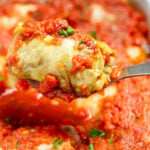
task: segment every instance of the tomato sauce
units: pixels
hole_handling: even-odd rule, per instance
[[[7,69],[0,67],[0,75],[4,76],[5,80],[0,82],[0,148],[8,150],[9,149],[27,149],[36,150],[39,145],[44,143],[49,144],[53,143],[54,138],[57,137],[64,140],[65,143],[67,139],[71,145],[64,150],[71,150],[75,149],[80,150],[89,150],[89,144],[93,145],[94,150],[130,150],[137,150],[150,149],[150,132],[149,128],[150,120],[150,76],[137,77],[120,81],[109,88],[107,97],[100,92],[101,96],[90,101],[86,99],[77,101],[73,101],[70,103],[64,102],[61,98],[70,99],[69,96],[74,97],[73,94],[65,95],[58,91],[59,98],[53,98],[50,100],[39,93],[22,81],[19,83],[24,85],[25,89],[17,89],[8,87],[7,83],[8,76]],[[41,21],[45,19],[54,19],[58,18],[67,19],[70,26],[76,29],[79,29],[87,33],[96,32],[96,38],[105,42],[112,48],[117,50],[116,64],[122,66],[128,66],[134,64],[127,56],[127,48],[131,46],[136,46],[141,48],[143,44],[148,43],[148,28],[143,15],[130,7],[128,4],[119,0],[102,0],[82,1],[76,0],[72,1],[68,0],[64,1],[60,0],[51,1],[46,3],[33,0],[31,0],[24,2],[16,1],[4,3],[0,2],[0,33],[0,58],[6,55],[11,42],[13,38],[13,31],[16,25],[6,28],[1,20],[3,16],[12,18],[17,17],[17,22],[28,20],[36,20]],[[88,16],[89,12],[88,13],[89,7],[93,4],[101,5],[108,12],[115,16],[115,20],[111,24],[105,20],[95,24],[92,23]],[[65,29],[68,24],[64,23],[57,28],[51,25],[45,23],[46,27],[44,30],[37,24],[30,30],[33,25],[32,23],[27,25],[23,33],[24,37],[33,36],[31,37],[42,35],[46,33],[51,33],[52,29],[58,30]],[[22,17],[17,14],[14,10],[15,4],[33,4],[38,8],[33,11],[29,11],[26,16]],[[67,135],[59,128],[64,125],[69,125],[73,126],[79,138],[79,141]],[[108,130],[108,135],[103,137],[89,137],[90,127],[104,131]],[[94,44],[89,42],[89,38],[81,37],[77,31],[79,41],[84,41],[93,48]],[[90,67],[91,61],[86,59],[79,62],[79,69],[82,63],[85,67]],[[136,61],[136,64],[143,62],[147,59],[146,57],[144,61],[140,59]],[[41,28],[40,32],[37,33],[37,28]],[[98,103],[96,103],[96,99],[100,99]],[[56,81],[53,85],[57,86]]]
[[[92,61],[88,56],[84,56],[77,54],[79,55],[75,55],[72,60],[73,64],[73,67],[71,73],[72,71],[72,73],[80,70],[84,70],[86,68],[91,68],[92,66]]]

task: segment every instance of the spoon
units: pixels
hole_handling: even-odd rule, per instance
[[[140,64],[127,67],[123,67],[121,72],[121,76],[115,80],[114,80],[108,84],[110,85],[116,82],[125,78],[133,77],[137,76],[150,75],[150,63],[143,63],[145,64]]]
[[[137,76],[150,75],[150,63],[144,63],[146,64],[132,65],[134,66],[125,67],[121,68],[121,73],[120,71],[118,72],[119,74],[122,73],[121,74],[118,78],[111,81],[107,86],[109,86],[116,82],[125,78],[128,78]],[[36,81],[32,80],[28,80],[29,84],[34,88],[38,90],[40,89],[40,83]],[[51,93],[49,96],[49,93],[43,93],[43,95],[51,99],[52,97]],[[68,102],[68,99],[64,99],[64,100]],[[70,102],[70,99],[69,100]]]

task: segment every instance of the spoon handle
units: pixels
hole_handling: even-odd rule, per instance
[[[126,67],[123,68],[123,76],[120,78],[124,78],[136,76],[146,75],[150,75],[150,63],[144,63],[146,64],[141,64],[132,66]]]
[[[150,63],[146,63],[144,64],[140,64],[127,67],[122,68],[122,74],[118,79],[114,80],[108,84],[108,86],[111,85],[116,82],[122,79],[130,77],[139,76],[146,75],[150,75]]]

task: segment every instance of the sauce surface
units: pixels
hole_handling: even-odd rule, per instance
[[[78,100],[67,103],[60,98],[53,98],[50,100],[45,97],[23,82],[25,89],[18,89],[14,88],[16,83],[16,78],[9,74],[5,64],[6,55],[11,42],[13,38],[13,31],[19,21],[34,20],[41,21],[47,19],[54,19],[59,18],[66,19],[73,28],[82,30],[83,32],[91,34],[94,38],[99,39],[105,42],[112,48],[117,50],[116,64],[120,66],[127,66],[148,61],[146,50],[148,39],[148,28],[143,15],[130,7],[127,3],[120,0],[88,0],[84,1],[74,0],[58,0],[46,2],[38,2],[34,0],[29,0],[25,2],[18,1],[0,2],[0,90],[0,149],[4,150],[13,149],[20,150],[24,149],[39,150],[50,150],[57,142],[59,150],[69,150],[118,150],[150,150],[150,131],[149,127],[150,121],[150,76],[137,77],[123,80],[105,89],[101,93],[96,93],[86,98],[79,98]],[[95,128],[94,132],[91,133],[91,128]],[[28,30],[26,36],[32,32]],[[60,97],[63,96],[59,90]],[[46,31],[50,32],[49,27]],[[107,60],[107,56],[103,54]]]

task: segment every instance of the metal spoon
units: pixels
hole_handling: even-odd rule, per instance
[[[110,85],[116,82],[125,78],[133,77],[137,76],[150,75],[150,63],[146,63],[144,64],[140,64],[127,67],[122,68],[122,72],[120,77],[118,79],[114,80],[110,83],[108,84]]]

